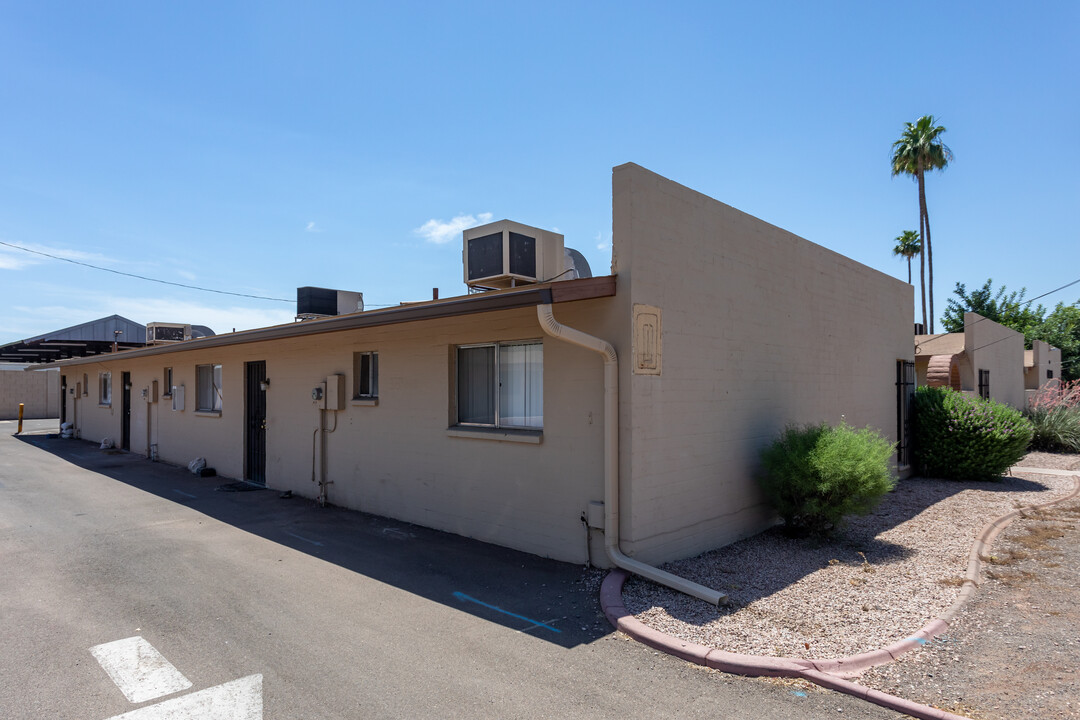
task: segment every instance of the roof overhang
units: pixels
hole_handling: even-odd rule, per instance
[[[614,296],[616,287],[615,275],[559,281],[499,291],[493,291],[326,318],[218,335],[162,346],[152,346],[127,350],[115,355],[73,358],[39,365],[35,369],[72,366],[116,359],[121,353],[124,358],[141,357],[336,332],[513,309]]]
[[[79,341],[65,340],[52,341],[44,338],[44,340],[25,340],[0,347],[0,362],[17,362],[38,364],[38,367],[28,369],[41,369],[41,363],[50,363],[70,358],[79,358],[112,352],[113,342],[90,340]],[[143,343],[117,343],[118,348],[126,349],[143,347]]]

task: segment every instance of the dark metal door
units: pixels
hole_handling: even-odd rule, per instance
[[[265,360],[245,363],[245,475],[248,481],[260,484],[266,484],[265,468],[266,464],[266,389],[268,385]]]
[[[131,405],[131,379],[130,372],[122,372],[122,424],[121,449],[126,451],[130,450]]]
[[[66,422],[67,382],[66,377],[62,375],[60,385],[60,405],[59,409],[60,417],[60,423],[61,425]]]
[[[896,367],[897,409],[897,464],[902,467],[911,464],[911,428],[910,407],[916,384],[915,363],[898,359]]]

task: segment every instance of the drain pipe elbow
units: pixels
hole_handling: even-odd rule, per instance
[[[605,548],[608,558],[615,566],[702,600],[716,606],[726,602],[727,596],[717,591],[646,564],[628,556],[620,549],[619,512],[620,493],[619,478],[619,421],[618,358],[614,347],[607,341],[559,323],[555,318],[550,304],[537,305],[538,320],[542,328],[548,335],[595,352],[603,356],[604,368],[604,410]]]

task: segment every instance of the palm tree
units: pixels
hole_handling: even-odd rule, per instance
[[[911,270],[911,262],[912,258],[920,254],[922,249],[921,241],[917,232],[912,230],[906,230],[894,240],[897,243],[893,250],[893,254],[907,259],[908,271],[908,283],[911,284],[912,277]],[[925,283],[923,283],[923,293],[925,297]]]
[[[931,114],[920,118],[914,123],[906,123],[900,139],[893,143],[892,175],[906,174],[912,176],[918,185],[920,216],[920,235],[924,251],[920,255],[921,268],[924,263],[929,269],[929,290],[930,320],[929,333],[934,331],[933,275],[931,238],[925,192],[925,171],[945,168],[953,158],[951,150],[938,139],[947,129],[935,124],[935,119]],[[923,309],[924,327],[927,320],[926,305],[924,300]]]

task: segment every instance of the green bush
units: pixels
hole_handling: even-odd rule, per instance
[[[1025,411],[1024,415],[1033,425],[1033,434],[1030,444],[1030,449],[1057,452],[1080,452],[1080,408],[1063,406],[1051,408],[1031,408]]]
[[[833,428],[823,424],[787,427],[779,438],[762,452],[763,471],[758,480],[768,502],[780,516],[791,533],[826,536],[841,526],[844,516],[852,514],[868,514],[895,485],[889,462],[895,446],[870,428],[857,430],[843,423]]]
[[[912,414],[915,465],[922,474],[934,477],[964,480],[996,479],[1023,457],[1032,436],[1032,425],[1019,411],[995,401],[967,396],[945,387],[919,387],[913,399]]]

